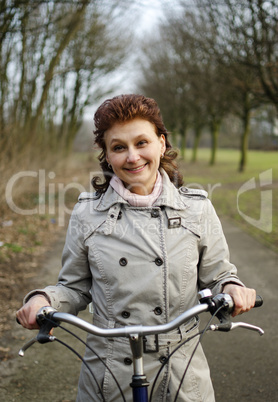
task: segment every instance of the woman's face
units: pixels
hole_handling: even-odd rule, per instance
[[[164,136],[158,137],[155,130],[155,126],[148,121],[140,118],[137,118],[125,123],[116,123],[110,129],[105,132],[106,158],[108,163],[111,165],[114,172],[123,182],[126,187],[133,192],[142,195],[150,194],[156,181],[157,173],[160,163],[160,158],[166,149]]]

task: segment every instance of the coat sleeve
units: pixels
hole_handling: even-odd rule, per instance
[[[90,291],[92,284],[92,278],[88,260],[88,252],[84,242],[83,228],[78,215],[78,209],[79,205],[77,204],[72,214],[68,227],[65,245],[63,250],[62,259],[62,268],[59,274],[57,286],[48,286],[43,289],[37,289],[27,294],[24,300],[25,303],[33,296],[36,294],[44,294],[49,301],[52,307],[60,311],[71,313],[76,315],[80,310],[84,310],[91,301],[91,296]]]
[[[203,204],[205,204],[201,218],[201,234],[199,254],[200,255],[198,267],[199,285],[200,289],[210,288],[213,294],[221,293],[225,284],[230,283],[234,283],[244,287],[244,284],[238,279],[236,267],[230,262],[229,250],[220,221],[210,200],[206,199]]]

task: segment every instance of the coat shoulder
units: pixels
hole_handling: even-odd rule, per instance
[[[208,198],[208,194],[205,190],[188,188],[188,187],[183,186],[179,188],[179,193],[183,196],[188,197],[186,198],[201,199],[206,199]]]

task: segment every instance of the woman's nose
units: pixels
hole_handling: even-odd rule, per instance
[[[134,163],[136,162],[140,159],[140,155],[139,155],[137,150],[135,149],[130,149],[128,150],[127,161],[129,163]]]

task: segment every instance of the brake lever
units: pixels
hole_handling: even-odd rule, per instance
[[[216,324],[210,325],[209,330],[227,332],[240,327],[258,332],[260,335],[261,337],[264,333],[264,330],[261,328],[257,326],[252,325],[244,322],[230,322],[229,324],[225,323],[226,324]]]
[[[231,322],[231,312],[232,314],[234,304],[231,296],[227,294],[218,294],[212,299],[215,305],[214,309],[216,309],[223,304],[223,309],[220,310],[216,315],[220,322],[220,324],[211,325],[209,328],[210,330],[214,331],[218,330],[219,331],[227,332],[240,327],[251,330],[256,331],[262,336],[264,333],[263,329],[257,326],[243,322]]]
[[[24,356],[26,350],[30,348],[33,344],[37,342],[42,343],[52,342],[56,340],[56,337],[52,335],[48,334],[43,334],[43,335],[39,332],[36,337],[33,338],[23,345],[23,347],[19,350],[18,355],[22,357]]]
[[[18,352],[19,356],[23,357],[25,353],[26,350],[31,347],[34,343],[38,342],[42,344],[44,343],[56,341],[56,337],[50,334],[51,329],[58,326],[59,324],[48,320],[45,316],[50,313],[57,311],[51,307],[46,306],[40,309],[37,315],[37,321],[40,326],[39,332],[38,332],[37,336],[33,338],[24,345]]]
[[[209,307],[209,311],[213,314],[222,306],[222,308],[217,312],[216,316],[219,320],[221,324],[214,324],[210,325],[209,330],[216,331],[228,332],[239,327],[255,331],[259,333],[262,336],[264,333],[263,329],[257,326],[242,322],[231,322],[231,314],[233,310],[234,306],[233,300],[231,296],[227,294],[219,294],[212,298],[211,291],[205,290],[200,292],[200,300],[208,303]],[[257,306],[261,306],[263,302],[262,298],[259,296],[257,296],[258,300],[256,300]]]
[[[220,322],[220,324],[223,329],[223,330],[228,331],[232,329],[231,314],[232,312],[234,307],[234,303],[232,297],[228,294],[219,294],[212,298],[214,305],[211,309],[212,314],[220,308],[222,306],[221,310],[218,311],[216,315]]]
[[[30,340],[25,344],[23,346],[19,351],[18,354],[19,356],[24,357],[25,351],[29,348],[35,343],[38,341],[37,336],[35,337]]]

